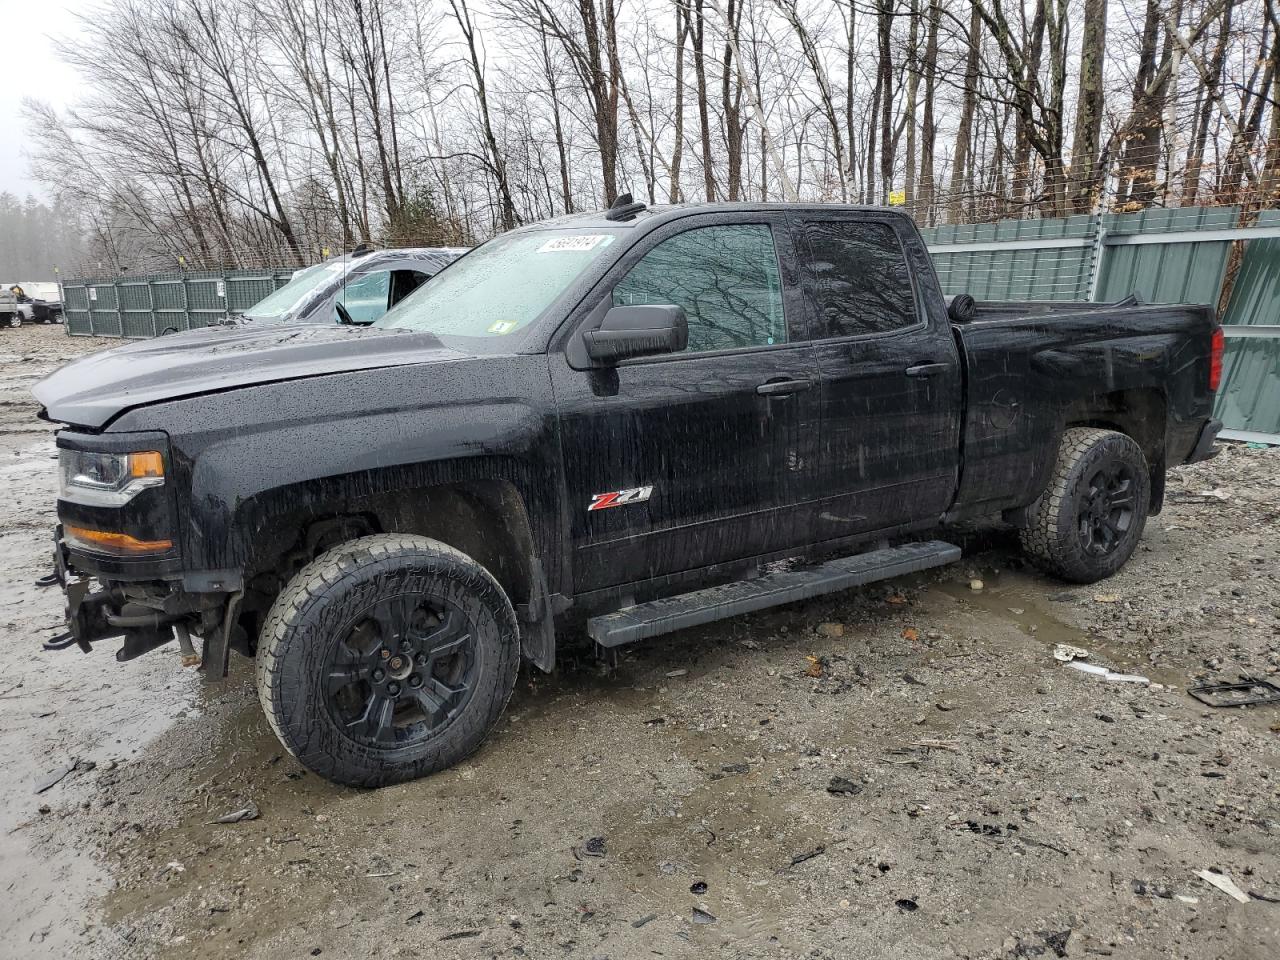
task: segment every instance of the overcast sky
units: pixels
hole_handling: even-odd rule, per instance
[[[0,0],[0,23],[6,39],[3,78],[0,82],[0,192],[7,191],[24,198],[29,192],[44,200],[43,190],[28,178],[28,161],[24,155],[24,139],[33,133],[24,127],[20,110],[25,97],[37,98],[60,108],[75,100],[78,83],[76,73],[57,59],[51,37],[75,37],[78,28],[71,11],[87,9],[91,4],[80,0]]]

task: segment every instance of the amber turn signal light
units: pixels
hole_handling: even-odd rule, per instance
[[[161,453],[157,451],[145,451],[129,454],[129,475],[134,478],[151,477],[164,477],[164,465]]]
[[[142,540],[121,532],[101,531],[70,524],[64,524],[64,535],[72,544],[88,550],[115,555],[137,555],[162,553],[172,548],[172,541],[168,539],[154,540]]]

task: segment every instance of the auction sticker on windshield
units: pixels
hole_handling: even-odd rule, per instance
[[[610,235],[574,235],[554,238],[547,241],[537,249],[538,253],[589,251],[602,244],[606,245],[614,238]]]

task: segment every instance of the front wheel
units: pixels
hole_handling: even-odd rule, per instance
[[[1143,531],[1150,503],[1150,473],[1142,452],[1136,442],[1122,433],[1096,428],[1071,428],[1064,431],[1053,475],[1045,492],[1033,506],[1027,525],[1021,532],[1022,548],[1046,572],[1073,583],[1092,583],[1115,574],[1133,554]]]
[[[413,779],[452,766],[476,750],[500,717],[514,688],[520,662],[516,618],[508,597],[489,572],[463,553],[427,537],[391,534],[360,538],[326,552],[298,573],[277,598],[265,621],[256,656],[257,689],[268,721],[284,746],[307,767],[326,778],[346,784],[374,787]]]

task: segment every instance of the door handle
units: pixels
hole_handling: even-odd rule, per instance
[[[808,379],[790,379],[788,380],[771,380],[756,386],[756,393],[763,396],[786,396],[807,390],[812,387],[812,381]]]
[[[933,362],[914,365],[907,368],[905,372],[908,377],[919,378],[931,377],[944,372],[950,368],[950,364],[941,362]]]

